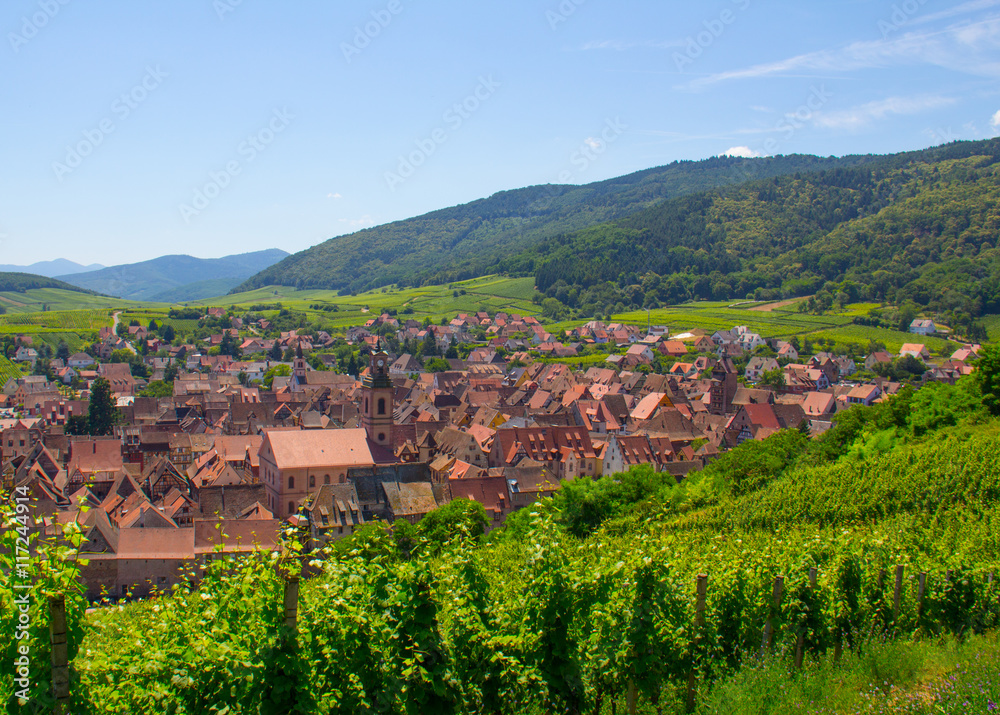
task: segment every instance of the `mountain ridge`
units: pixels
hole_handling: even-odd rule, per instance
[[[146,261],[109,267],[92,272],[59,276],[58,279],[70,284],[109,295],[136,300],[154,300],[156,296],[168,293],[174,297],[173,303],[204,297],[196,286],[209,281],[229,280],[226,290],[289,255],[281,249],[266,250],[231,255],[213,259],[204,259],[182,254],[167,255]],[[184,290],[184,286],[192,286],[189,292]]]

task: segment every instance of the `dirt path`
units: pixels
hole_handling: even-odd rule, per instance
[[[804,299],[805,298],[797,298],[770,303],[752,307],[747,309],[748,311],[769,312],[786,307],[794,303]]]
[[[9,298],[4,297],[0,296],[0,300],[11,305],[18,307],[26,307],[27,304],[16,301]]]

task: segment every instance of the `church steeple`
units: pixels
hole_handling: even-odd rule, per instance
[[[362,382],[362,423],[370,440],[391,450],[393,446],[392,430],[393,426],[393,398],[394,388],[389,373],[388,355],[383,349],[379,340],[376,344],[374,352],[370,355],[368,371]]]

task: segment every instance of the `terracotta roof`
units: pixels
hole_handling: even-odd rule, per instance
[[[269,450],[273,454],[274,462],[279,469],[291,469],[330,466],[369,466],[375,463],[365,430],[360,428],[353,429],[290,431],[274,430],[266,430],[263,444],[260,450],[262,454]]]

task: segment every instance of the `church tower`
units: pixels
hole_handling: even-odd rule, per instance
[[[362,424],[371,441],[392,451],[393,447],[392,431],[394,406],[393,407],[394,387],[389,375],[388,355],[378,342],[375,351],[370,355],[368,371],[362,382]]]
[[[293,392],[304,391],[306,384],[306,376],[307,370],[306,363],[301,346],[301,344],[297,344],[296,355],[293,361],[292,378],[291,384]]]

